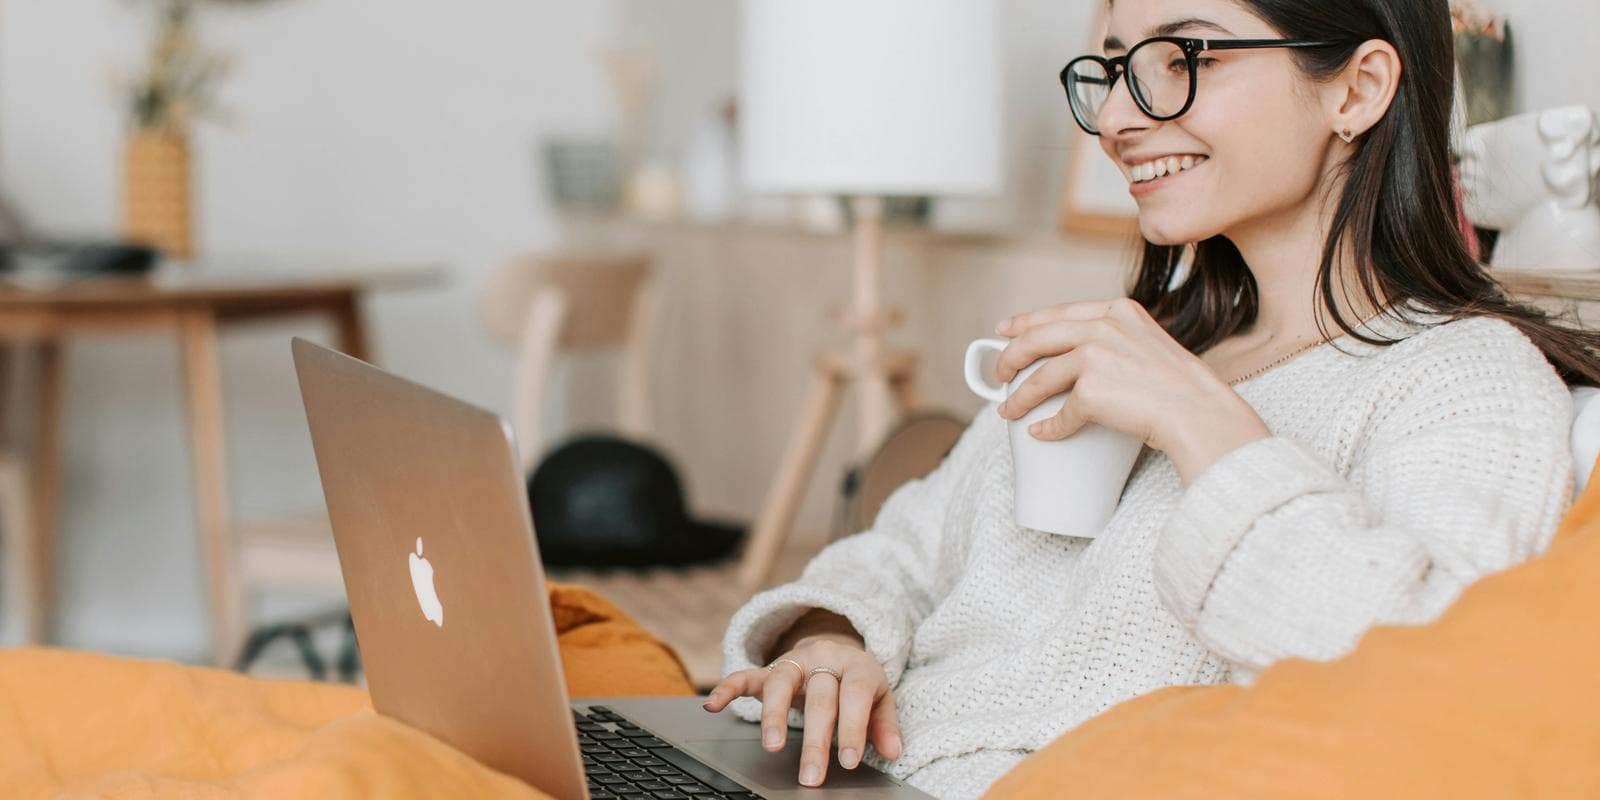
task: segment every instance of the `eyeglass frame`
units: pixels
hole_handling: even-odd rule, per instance
[[[1200,53],[1210,50],[1231,50],[1277,48],[1310,48],[1335,46],[1343,43],[1336,41],[1300,40],[1288,39],[1243,39],[1213,40],[1188,37],[1156,36],[1137,42],[1123,55],[1111,57],[1088,54],[1073,59],[1060,71],[1059,79],[1068,96],[1069,107],[1078,126],[1089,135],[1098,137],[1101,133],[1084,120],[1073,99],[1073,93],[1069,82],[1072,69],[1077,64],[1087,61],[1098,63],[1109,76],[1107,94],[1108,100],[1119,79],[1127,84],[1130,96],[1139,110],[1152,120],[1163,122],[1179,118],[1190,110],[1196,98],[1198,86],[1197,62]],[[1140,48],[1157,41],[1179,46],[1184,53],[1189,76],[1189,90],[1184,104],[1176,113],[1165,116],[1156,114],[1134,89],[1128,76],[1130,72],[1127,66],[1131,57]]]

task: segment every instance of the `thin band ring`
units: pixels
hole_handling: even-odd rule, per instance
[[[829,667],[823,666],[819,666],[808,671],[807,678],[807,683],[813,677],[819,674],[826,674],[830,675],[837,681],[842,682],[842,675],[839,671]]]
[[[773,662],[772,664],[767,665],[766,669],[770,672],[775,670],[775,667],[779,664],[788,663],[794,665],[801,673],[804,679],[806,676],[807,669],[798,662],[792,659],[784,658]]]

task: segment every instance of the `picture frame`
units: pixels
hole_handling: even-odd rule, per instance
[[[1066,162],[1059,228],[1065,233],[1101,237],[1125,239],[1138,236],[1138,208],[1129,192],[1126,178],[1102,151],[1098,139],[1085,133],[1074,123],[1071,127]],[[1106,6],[1102,3],[1093,3],[1094,17],[1089,27],[1091,33],[1088,44],[1091,51],[1098,51],[1107,29]]]

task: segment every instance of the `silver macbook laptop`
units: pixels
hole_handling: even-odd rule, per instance
[[[759,747],[759,728],[725,713],[708,715],[697,697],[569,699],[523,483],[509,426],[498,416],[299,338],[292,350],[373,706],[561,800],[619,797],[690,798],[829,798],[928,797],[869,767],[845,770],[833,762],[823,787],[812,789],[797,784],[801,736],[791,735],[783,752],[769,753]]]

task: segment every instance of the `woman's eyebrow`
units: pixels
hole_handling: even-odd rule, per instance
[[[1187,29],[1198,28],[1219,32],[1230,36],[1234,35],[1231,31],[1219,24],[1202,18],[1191,17],[1162,24],[1155,27],[1147,33],[1147,37],[1164,36],[1170,36]]]
[[[1191,17],[1165,23],[1155,26],[1147,32],[1146,37],[1170,36],[1182,31],[1196,28],[1214,31],[1230,36],[1234,35],[1231,31],[1219,24],[1202,18]],[[1102,44],[1103,51],[1121,50],[1126,48],[1119,38],[1109,35]]]

